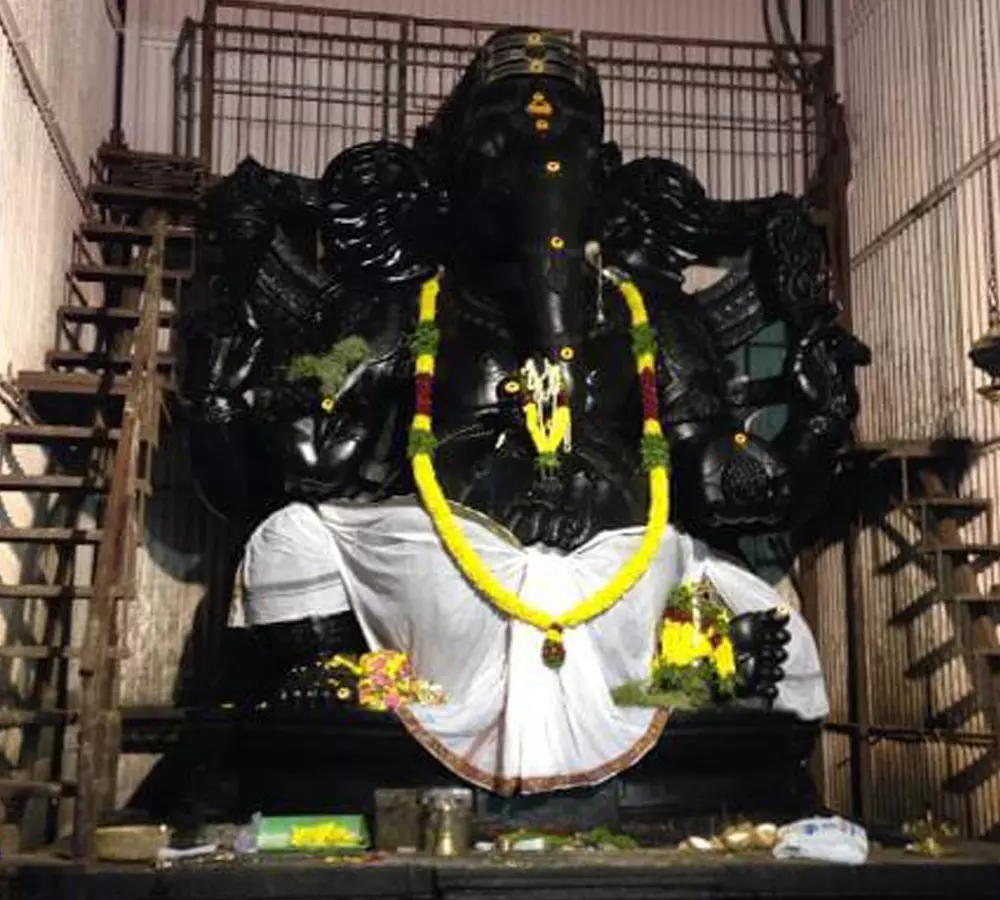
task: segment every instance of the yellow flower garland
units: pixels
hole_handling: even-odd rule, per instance
[[[433,439],[429,384],[435,369],[436,333],[427,341],[426,334],[434,327],[440,283],[438,275],[422,285],[420,296],[418,333],[423,327],[426,341],[417,351],[415,365],[418,380],[417,407],[411,429],[411,464],[415,482],[423,504],[443,544],[467,580],[500,611],[545,633],[546,640],[543,655],[546,663],[558,667],[562,661],[562,635],[564,630],[590,621],[611,609],[646,573],[660,545],[669,517],[669,482],[665,458],[650,464],[648,473],[650,496],[647,523],[640,546],[609,582],[561,616],[554,616],[525,604],[518,595],[501,584],[472,547],[455,517],[438,481],[431,456]],[[644,300],[638,288],[625,280],[618,287],[629,309],[633,330],[649,327]],[[642,383],[655,382],[655,355],[636,346],[636,365]],[[663,442],[662,431],[654,410],[644,403],[643,433],[645,438]],[[420,378],[428,380],[422,393]]]

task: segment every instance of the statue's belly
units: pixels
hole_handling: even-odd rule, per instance
[[[491,335],[489,340],[473,332],[441,342],[435,379],[434,418],[439,444],[435,457],[440,481],[449,497],[502,521],[506,510],[537,490],[536,452],[523,421],[521,394],[507,390],[509,382],[517,381],[522,362],[512,347]],[[605,483],[603,493],[610,497],[601,525],[608,528],[641,523],[644,518],[644,479],[638,469],[637,453],[640,430],[640,411],[638,390],[627,340],[597,340],[585,347],[574,364],[572,450],[562,453],[561,475],[569,479],[582,470],[588,477],[614,483],[610,491]]]

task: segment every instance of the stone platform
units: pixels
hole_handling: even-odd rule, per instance
[[[1000,880],[1000,847],[971,845],[959,848],[958,855],[941,860],[918,859],[896,850],[876,850],[867,864],[857,867],[774,860],[766,853],[727,857],[694,857],[674,850],[608,854],[515,855],[447,860],[392,857],[368,863],[263,860],[225,864],[190,864],[162,870],[103,866],[84,872],[66,864],[11,860],[4,864],[10,900],[164,900],[335,900],[353,898],[380,900],[618,900],[703,900],[707,898],[876,898],[907,897],[922,900],[995,898]]]

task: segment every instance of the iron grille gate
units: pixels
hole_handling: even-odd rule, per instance
[[[268,167],[316,177],[340,150],[363,141],[382,139],[408,141],[454,86],[475,52],[497,26],[492,24],[334,11],[322,8],[237,0],[208,3],[204,22],[186,21],[174,55],[174,152],[199,157],[213,173],[229,172],[247,154]],[[721,198],[760,196],[777,192],[804,193],[815,170],[823,137],[822,104],[809,103],[777,70],[769,44],[685,40],[584,32],[575,36],[603,79],[609,137],[619,143],[627,159],[644,155],[666,156],[688,166]],[[802,60],[817,76],[821,94],[826,94],[832,67],[829,47],[801,47]]]

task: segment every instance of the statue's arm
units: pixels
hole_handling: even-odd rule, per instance
[[[779,530],[794,524],[823,497],[835,464],[835,455],[849,437],[858,406],[853,369],[868,362],[868,350],[836,322],[838,310],[830,298],[825,243],[803,203],[786,195],[736,202],[712,200],[689,171],[665,160],[641,160],[624,167],[617,177],[622,198],[608,204],[619,216],[609,220],[604,254],[682,309],[659,310],[665,374],[662,401],[665,428],[673,446],[679,512],[689,526],[698,529]],[[726,357],[774,321],[784,323],[788,351],[783,371],[776,377],[754,381],[730,379],[724,371]],[[772,441],[753,433],[746,419],[755,410],[779,403],[788,404],[788,422]],[[695,264],[726,267],[730,272],[709,289],[685,296],[680,290],[684,269]]]

